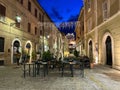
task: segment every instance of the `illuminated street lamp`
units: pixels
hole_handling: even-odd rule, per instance
[[[20,16],[16,15],[16,22],[19,23],[20,23],[22,19],[21,18]]]
[[[21,18],[19,15],[16,15],[15,20],[17,21],[14,23],[10,23],[10,26],[12,26],[17,23],[20,23],[22,19]]]

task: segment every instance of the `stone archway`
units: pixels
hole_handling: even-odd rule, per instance
[[[109,36],[107,36],[107,38],[105,42],[106,48],[106,64],[112,66],[112,48],[111,37]]]
[[[32,42],[31,41],[27,41],[25,45],[25,50],[26,54],[29,56],[29,61],[27,62],[31,62],[32,56]]]
[[[16,55],[15,55],[18,50],[21,54],[21,41],[20,40],[16,38],[16,40],[15,38],[12,42],[11,53],[11,63],[13,63],[13,64],[17,62],[16,59]]]
[[[101,59],[101,63],[112,66],[113,68],[114,62],[114,43],[112,35],[108,32],[106,32],[103,37],[102,41],[102,45],[101,56],[102,54]]]
[[[91,39],[89,42],[89,58],[92,59],[93,59],[93,44]]]

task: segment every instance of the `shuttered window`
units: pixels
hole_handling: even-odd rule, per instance
[[[39,12],[39,21],[41,21],[41,14]]]
[[[20,3],[23,4],[23,0],[20,0]]]
[[[31,3],[32,2],[28,1],[28,9],[31,13]]]
[[[37,9],[35,7],[35,16],[37,19]]]
[[[89,12],[91,8],[91,0],[88,0],[87,5],[87,6]]]
[[[2,37],[0,37],[0,52],[4,52],[4,38]]]
[[[28,23],[28,31],[30,34],[31,30],[31,25],[32,24]]]
[[[35,35],[37,35],[37,27],[35,27]]]
[[[108,17],[108,2],[106,1],[104,1],[102,5],[103,11],[103,20],[105,21]]]
[[[2,5],[0,3],[0,21],[5,21],[6,8]]]

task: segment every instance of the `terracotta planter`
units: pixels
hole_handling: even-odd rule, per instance
[[[91,69],[94,68],[94,63],[90,63],[90,67]]]

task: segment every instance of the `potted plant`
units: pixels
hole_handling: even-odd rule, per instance
[[[78,57],[79,55],[79,53],[76,49],[74,52],[74,56]]]
[[[94,61],[93,57],[88,58],[90,59],[90,67],[91,69],[94,68]]]
[[[42,61],[46,61],[44,62],[50,61],[52,57],[50,51],[48,50],[47,52],[43,52],[42,59]]]
[[[36,54],[34,50],[32,53],[32,59],[35,60],[36,58]]]

